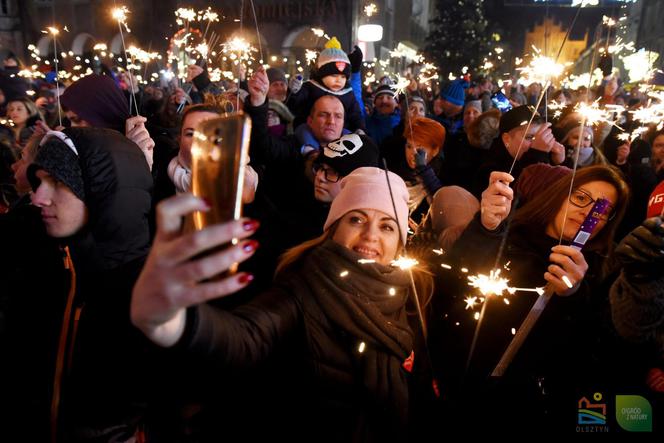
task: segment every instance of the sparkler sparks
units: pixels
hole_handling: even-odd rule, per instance
[[[130,12],[126,6],[116,7],[116,8],[112,9],[111,14],[113,19],[117,21],[119,25],[124,26],[127,32],[132,32],[127,25],[127,16]]]
[[[397,96],[402,94],[404,93],[406,88],[410,85],[411,81],[411,80],[405,77],[403,77],[399,75],[397,81],[396,85],[391,85],[391,88],[394,89]]]
[[[501,269],[491,270],[489,275],[481,274],[468,276],[469,284],[470,286],[478,289],[484,296],[495,295],[499,296],[503,294],[503,292],[509,289],[507,284],[509,280],[504,278],[500,278]]]
[[[398,267],[402,270],[406,270],[411,268],[417,265],[419,262],[415,259],[403,256],[399,256],[396,260],[394,260],[389,264],[394,267]]]
[[[317,52],[312,50],[306,49],[305,52],[305,58],[307,62],[307,64],[312,64],[316,59],[318,55]]]
[[[552,79],[555,79],[561,76],[565,70],[571,63],[564,64],[558,63],[552,58],[542,55],[540,50],[533,46],[534,53],[532,55],[532,59],[527,66],[520,68],[515,68],[523,74],[519,80],[522,84],[539,83],[546,83]]]
[[[624,111],[624,107],[616,105],[609,107],[599,108],[599,99],[590,104],[582,102],[575,106],[575,111],[583,117],[584,125],[589,126],[596,125],[600,123],[606,123],[610,125],[618,127],[615,123],[614,117],[616,113],[620,113]]]
[[[477,297],[473,296],[469,296],[464,300],[466,304],[465,310],[466,308],[466,310],[470,309],[473,309],[477,303]]]
[[[375,3],[370,3],[364,7],[364,11],[367,17],[370,17],[378,12],[378,8]]]

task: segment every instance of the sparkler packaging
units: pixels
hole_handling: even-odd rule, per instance
[[[530,332],[534,326],[553,295],[553,293],[548,286],[544,293],[540,295],[534,304],[502,356],[499,362],[491,374],[492,377],[500,377],[504,375],[510,364],[527,338]],[[570,246],[579,250],[581,250],[596,228],[602,216],[608,213],[610,206],[608,199],[598,198],[574,238]]]
[[[242,212],[242,197],[245,169],[248,162],[248,154],[250,138],[251,122],[250,118],[243,113],[238,112],[202,122],[196,129],[194,133],[192,148],[192,190],[193,194],[206,200],[212,206],[208,212],[195,212],[193,218],[195,229],[200,230],[210,225],[240,219]],[[237,265],[233,265],[230,272],[235,272]]]
[[[575,248],[581,250],[592,234],[602,216],[608,212],[610,205],[608,200],[600,198],[595,203],[591,211],[584,221],[574,238],[570,246]]]

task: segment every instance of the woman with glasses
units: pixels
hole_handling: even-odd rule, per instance
[[[576,401],[587,393],[582,392],[586,376],[602,383],[610,371],[601,365],[602,347],[610,344],[611,331],[607,290],[601,285],[611,270],[609,258],[612,252],[615,231],[624,213],[629,195],[627,186],[617,169],[605,166],[590,166],[578,171],[575,176],[567,169],[536,165],[525,169],[519,181],[528,176],[529,168],[540,168],[530,185],[537,190],[522,207],[515,209],[511,222],[507,221],[514,201],[514,192],[510,186],[513,179],[508,173],[492,172],[489,186],[482,195],[481,209],[444,261],[453,268],[444,275],[449,297],[439,297],[444,302],[435,307],[436,317],[444,319],[432,328],[432,348],[441,352],[436,360],[454,410],[468,399],[484,398],[496,408],[505,411],[519,410],[519,418],[496,414],[496,426],[540,426],[547,420],[570,422],[563,415],[574,417]],[[488,274],[493,270],[509,281],[507,286],[515,288],[544,288],[554,294],[530,334],[503,377],[489,382],[491,373],[537,299],[538,292],[517,291],[513,294],[506,290],[498,296],[489,296],[471,359],[468,359],[481,307],[479,291],[468,287],[467,275]],[[608,199],[610,207],[609,213],[600,217],[596,228],[581,251],[569,246],[598,199]],[[468,274],[457,271],[462,267],[468,268]]]

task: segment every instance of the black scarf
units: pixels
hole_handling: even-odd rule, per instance
[[[302,266],[300,275],[308,287],[308,291],[334,326],[357,338],[356,343],[365,342],[362,359],[363,385],[376,403],[377,410],[386,409],[394,420],[398,420],[399,424],[405,424],[408,413],[408,383],[406,371],[402,366],[413,350],[413,334],[407,322],[406,305],[410,280],[408,274],[397,268],[376,264],[358,264],[359,255],[329,239],[307,255]]]

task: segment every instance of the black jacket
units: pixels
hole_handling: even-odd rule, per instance
[[[511,167],[514,162],[514,158],[510,155],[499,136],[494,140],[484,161],[475,174],[470,191],[479,200],[481,200],[481,194],[489,186],[489,179],[491,172],[496,171],[509,172]],[[528,149],[515,164],[512,172],[512,176],[517,179],[524,168],[530,165],[538,163],[543,163],[550,164],[550,157],[548,153],[532,149]],[[513,189],[516,184],[512,184]]]
[[[303,276],[302,272],[312,272],[302,264],[306,257],[291,271],[278,280],[273,288],[245,305],[228,312],[204,305],[188,310],[185,332],[174,351],[179,352],[186,351],[187,358],[200,360],[222,379],[235,372],[253,368],[272,358],[280,358],[282,370],[272,374],[280,374],[274,382],[283,395],[277,399],[278,408],[269,410],[265,417],[259,413],[251,417],[268,428],[245,429],[245,439],[250,440],[255,434],[267,433],[273,436],[286,435],[296,441],[307,439],[319,441],[394,441],[404,437],[403,428],[388,420],[387,405],[375,403],[374,392],[363,383],[365,370],[361,351],[358,351],[359,338],[351,332],[352,328],[339,327],[327,312],[314,292],[322,290],[311,283],[317,280],[315,275]],[[425,369],[426,354],[415,347],[415,368],[410,376],[401,368],[411,389],[409,405],[398,405],[412,412],[424,396],[416,387]],[[275,404],[274,399],[259,397],[257,410],[264,411],[263,403]],[[389,350],[374,344],[377,353],[391,354]],[[339,264],[332,260],[327,262],[331,269],[337,269]],[[317,268],[320,275],[328,275],[328,270]],[[360,291],[356,297],[366,297],[367,293]],[[368,348],[375,343],[366,338]],[[365,317],[367,324],[374,320]]]
[[[512,327],[517,331],[539,295],[531,292],[518,292],[489,299],[470,364],[466,366],[472,342],[478,323],[473,315],[480,312],[481,304],[472,309],[466,309],[465,298],[470,295],[481,297],[478,290],[469,288],[467,277],[473,274],[487,274],[495,265],[503,231],[491,232],[484,230],[477,215],[444,261],[453,268],[444,274],[444,296],[435,300],[434,315],[438,321],[432,324],[430,348],[435,352],[434,363],[440,374],[451,412],[465,410],[478,398],[483,398],[486,406],[494,411],[490,423],[497,430],[523,430],[575,422],[576,402],[593,389],[616,389],[628,376],[629,351],[615,333],[610,318],[608,295],[603,283],[611,268],[606,257],[591,251],[583,251],[590,267],[578,292],[568,297],[553,296],[503,377],[494,379],[490,375],[513,337]],[[509,233],[504,252],[497,265],[512,287],[533,288],[546,286],[544,277],[552,247],[558,244],[557,240],[546,236],[538,226],[515,226]],[[522,409],[518,418],[512,414],[516,407]],[[468,274],[458,271],[463,265],[469,269]],[[565,432],[575,432],[571,425]],[[461,423],[467,423],[463,417],[459,416]]]

